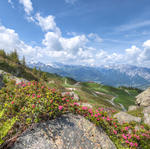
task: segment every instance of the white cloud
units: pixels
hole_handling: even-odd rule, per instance
[[[139,48],[134,45],[130,48],[125,50],[126,54],[128,55],[137,56],[141,51]]]
[[[140,49],[134,45],[132,46],[130,46],[132,47],[127,49],[126,48],[125,53],[126,51],[124,59],[125,60],[130,64],[134,64],[135,65],[139,63],[139,56],[141,53],[142,52],[141,49]]]
[[[19,0],[19,3],[23,5],[24,7],[24,11],[28,14],[26,15],[30,15],[30,14],[33,10],[32,4],[31,0]]]
[[[30,16],[26,16],[27,21],[30,22],[35,22],[35,21],[34,17]]]
[[[121,31],[126,31],[139,28],[146,26],[149,26],[150,24],[150,20],[145,21],[139,22],[123,25],[122,25],[116,28],[117,32],[118,30]]]
[[[150,40],[148,40],[144,42],[143,45],[144,49],[141,53],[139,57],[140,61],[146,61],[150,63]]]
[[[13,4],[12,0],[8,0],[8,3],[11,4],[12,8],[14,8],[14,4]]]
[[[74,4],[77,0],[65,0],[65,2],[70,4]]]
[[[44,46],[51,51],[61,51],[62,50],[62,46],[60,42],[60,38],[62,37],[58,36],[60,35],[54,32],[49,32],[45,34],[45,37],[42,42],[44,44],[42,45],[46,45]]]
[[[150,40],[148,40],[143,43],[143,47],[150,48]]]
[[[75,53],[80,50],[78,49],[80,48],[84,48],[86,44],[88,41],[88,40],[85,35],[77,35],[79,36],[75,36],[71,38],[65,38],[61,37],[60,40],[60,42],[64,50],[65,50]]]
[[[85,35],[80,35],[69,38],[65,38],[61,36],[61,34],[56,33],[58,32],[47,32],[45,35],[45,37],[42,42],[45,47],[51,51],[66,51],[72,53],[76,53],[80,50],[78,49],[81,48],[85,47],[85,46],[88,41],[88,40]]]
[[[94,33],[90,33],[88,36],[90,39],[96,42],[101,43],[103,41],[101,37],[99,37],[99,35]]]
[[[44,31],[52,30],[53,31],[60,30],[56,27],[55,18],[55,17],[51,15],[50,15],[46,17],[43,17],[39,14],[41,13],[37,13],[35,17],[37,21],[37,23],[42,29]]]
[[[18,35],[14,30],[3,27],[5,26],[0,26],[0,49],[4,49],[8,52],[13,51],[15,49],[17,50],[19,54],[23,55],[27,55],[26,56],[32,53],[34,53],[32,54],[36,53],[35,49],[30,46],[26,44],[22,41],[20,40]]]

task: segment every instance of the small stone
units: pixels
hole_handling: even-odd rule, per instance
[[[144,123],[150,126],[150,114],[146,113],[144,113]]]
[[[150,106],[147,106],[149,107],[145,107],[143,110],[143,113],[147,113],[150,114]]]

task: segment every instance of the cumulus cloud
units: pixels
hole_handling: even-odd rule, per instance
[[[140,60],[143,61],[149,61],[150,64],[150,40],[148,40],[143,43],[144,50],[141,52],[140,56]]]
[[[43,31],[49,31],[50,30],[60,32],[59,28],[57,27],[55,21],[55,17],[51,15],[46,16],[48,17],[43,17],[39,14],[41,13],[37,13],[35,17],[36,21],[37,20],[36,24],[40,26]]]
[[[24,11],[25,11],[27,15],[31,15],[30,14],[33,10],[32,4],[31,0],[19,0],[19,3],[23,5],[24,7]]]
[[[47,32],[45,35],[45,37],[42,42],[44,44],[42,45],[46,45],[44,46],[51,51],[61,51],[62,50],[62,46],[60,42],[60,37],[61,39],[60,35],[54,32]]]
[[[78,52],[80,48],[84,48],[86,44],[88,41],[88,40],[85,35],[80,35],[69,38],[65,38],[61,36],[62,35],[57,33],[57,32],[47,32],[45,35],[45,37],[42,42],[45,47],[51,51],[66,51],[72,53],[76,53]]]
[[[19,38],[18,34],[12,29],[7,28],[3,26],[0,26],[0,49],[4,49],[8,52],[13,51],[15,48],[18,52],[18,53],[22,55],[22,54],[27,56],[28,55],[32,53],[36,53],[35,49],[31,47],[32,46],[26,44],[22,41]]]

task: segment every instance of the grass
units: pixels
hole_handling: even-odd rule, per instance
[[[137,117],[143,117],[144,115],[142,111],[143,111],[143,107],[140,107],[136,110],[128,111],[128,114],[130,114]]]
[[[91,95],[93,91],[95,93],[96,91],[104,94],[97,94],[97,95],[99,99],[99,103],[103,103],[103,104],[108,106],[112,106],[111,104],[106,101],[107,100],[105,99],[110,100],[114,97],[116,97],[114,101],[116,104],[117,105],[122,104],[127,110],[130,105],[134,105],[135,103],[135,95],[136,97],[139,93],[139,90],[138,89],[126,88],[117,88],[109,86],[99,84],[91,82],[83,82],[85,83],[81,83],[82,87],[83,92],[84,91],[87,90],[87,93],[91,93]],[[106,103],[102,102],[105,101]]]

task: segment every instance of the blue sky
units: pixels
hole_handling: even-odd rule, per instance
[[[121,64],[123,63],[147,67],[150,67],[150,1],[148,0],[99,0],[0,0],[0,48],[10,52],[16,48],[21,58],[24,54],[27,60],[28,61],[33,60],[42,62],[48,64],[52,62],[59,62],[69,64],[77,64],[94,66],[105,65],[114,63]]]

